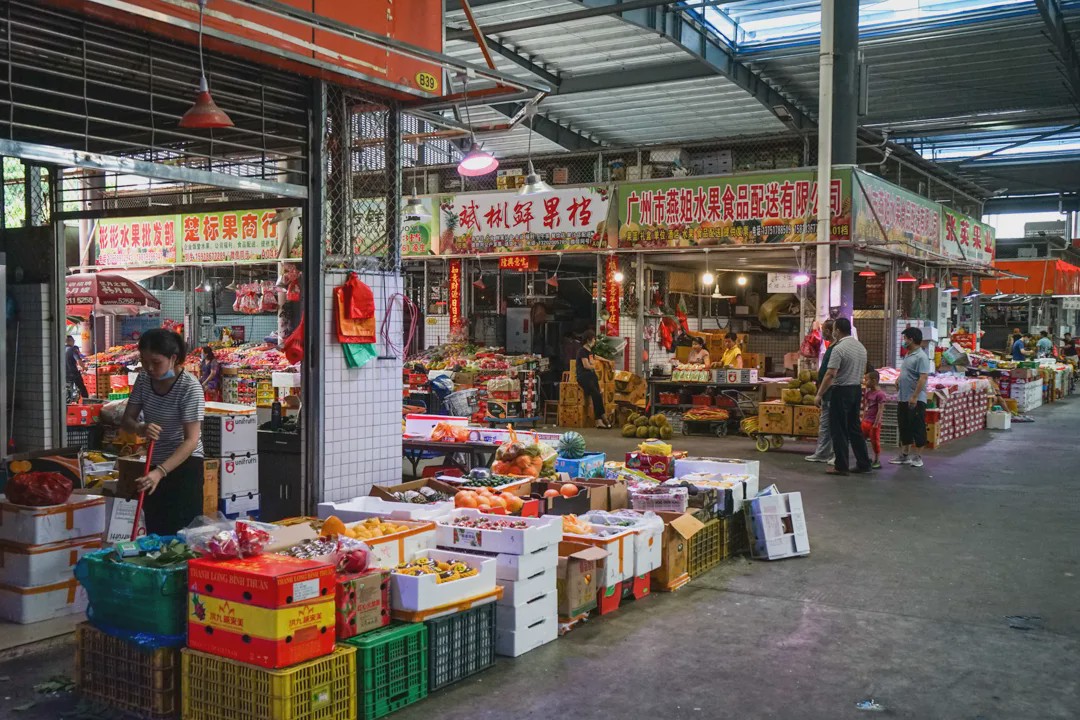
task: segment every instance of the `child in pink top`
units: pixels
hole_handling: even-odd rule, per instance
[[[879,387],[880,377],[876,370],[869,370],[864,377],[864,389],[862,399],[862,407],[863,411],[861,425],[863,433],[872,447],[874,455],[871,467],[875,469],[881,469],[880,454],[881,449],[880,438],[881,425],[887,396]]]

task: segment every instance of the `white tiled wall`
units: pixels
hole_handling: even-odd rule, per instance
[[[54,358],[52,336],[55,331],[50,308],[49,286],[44,284],[10,285],[10,290],[17,304],[19,321],[17,364],[9,361],[8,373],[16,372],[13,385],[15,410],[13,422],[15,444],[19,453],[55,447],[53,428],[53,377],[60,357]],[[15,344],[14,326],[8,341]]]
[[[324,469],[324,501],[339,501],[367,495],[372,484],[399,484],[402,478],[401,421],[402,359],[374,359],[361,369],[346,368],[342,347],[337,341],[333,318],[333,289],[344,283],[346,275],[339,273],[325,275],[323,335],[325,357],[322,461]],[[361,275],[361,280],[372,288],[375,298],[377,326],[381,329],[388,298],[402,289],[402,278],[398,276]],[[395,304],[389,333],[400,345],[402,336],[400,304]],[[383,342],[380,335],[376,348],[380,356],[392,354]]]

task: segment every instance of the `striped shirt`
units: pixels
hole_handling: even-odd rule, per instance
[[[843,338],[834,344],[828,362],[828,369],[837,371],[833,383],[836,387],[851,386],[861,386],[867,363],[867,353],[865,347],[851,336]]]
[[[167,394],[159,394],[153,389],[149,376],[143,371],[138,377],[132,388],[128,403],[140,409],[144,422],[160,425],[161,429],[160,438],[155,442],[152,463],[158,465],[174,453],[184,441],[184,423],[203,421],[205,407],[203,390],[197,378],[188,372],[181,372]],[[201,435],[198,443],[191,457],[204,457]]]

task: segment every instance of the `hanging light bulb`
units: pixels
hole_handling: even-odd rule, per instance
[[[495,157],[479,148],[472,133],[471,116],[467,93],[467,86],[468,78],[466,74],[463,78],[463,91],[467,122],[470,129],[471,148],[462,158],[457,167],[458,173],[463,176],[474,177],[485,175],[495,171],[498,167],[499,163]]]
[[[792,281],[796,286],[803,286],[809,283],[811,279],[807,273],[803,271],[800,271],[793,276]]]
[[[716,279],[713,273],[709,270],[708,259],[708,248],[705,251],[705,262],[706,268],[701,278],[701,281],[704,286],[708,287],[716,284]]]
[[[896,281],[900,283],[911,283],[918,282],[918,278],[911,274],[907,266],[905,265],[899,275],[897,276]]]
[[[858,274],[859,277],[876,277],[877,273],[871,268],[868,260],[867,260],[864,267]]]
[[[738,286],[743,287],[747,285],[748,279],[743,275],[739,275],[736,280]]]
[[[203,47],[203,16],[208,0],[198,0],[199,14],[198,46],[200,69],[200,76],[198,89],[194,103],[179,120],[179,126],[185,128],[202,129],[225,128],[232,127],[234,124],[227,114],[217,106],[210,94],[204,66]]]
[[[413,196],[406,200],[403,210],[403,222],[418,222],[432,218],[431,214],[426,211],[419,197]]]
[[[529,172],[526,178],[525,184],[519,189],[518,195],[523,196],[548,194],[554,192],[554,189],[542,179],[540,175],[534,169],[531,159],[529,162]]]
[[[166,290],[169,291],[178,291],[176,274],[172,272],[172,281],[170,285]]]
[[[949,285],[941,290],[942,293],[947,294],[954,294],[959,292],[959,288],[955,286]]]
[[[625,278],[624,273],[620,270],[616,270],[613,275],[613,279],[616,283],[620,283],[624,282]]]

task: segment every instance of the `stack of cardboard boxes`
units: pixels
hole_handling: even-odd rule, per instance
[[[258,420],[255,414],[227,414],[207,413],[203,423],[203,446],[208,463],[217,462],[219,493],[219,511],[229,518],[247,517],[258,517],[259,500]]]

